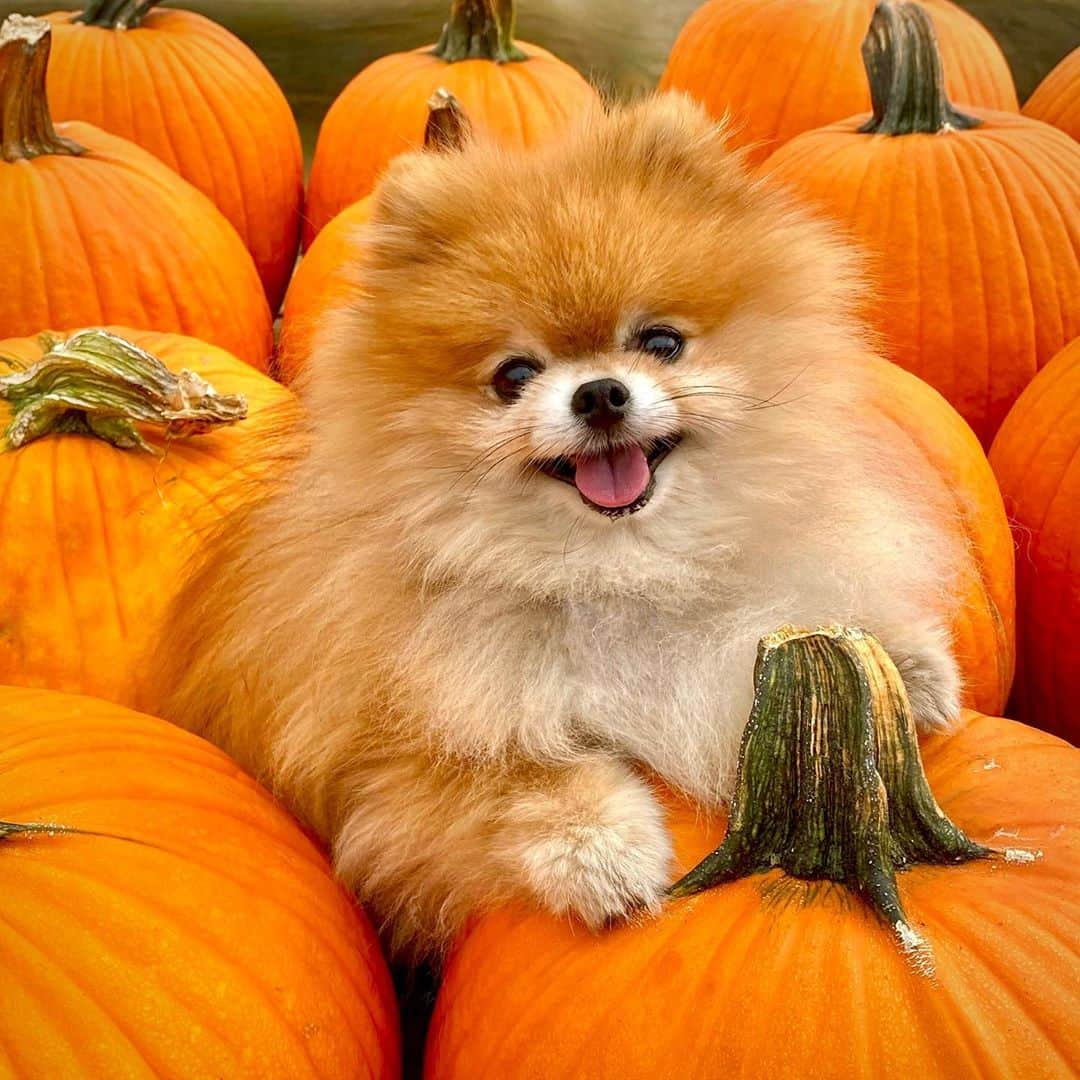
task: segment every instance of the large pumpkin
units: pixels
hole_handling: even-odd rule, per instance
[[[202,195],[153,156],[133,144],[82,122],[52,126],[44,90],[52,31],[47,21],[12,15],[0,30],[0,234],[4,239],[0,271],[0,338],[107,323],[191,334],[218,345],[264,370],[272,353],[272,320],[256,270],[240,239],[219,211]]]
[[[1080,47],[1077,47],[1060,62],[1045,78],[1025,104],[1022,111],[1025,115],[1050,124],[1069,134],[1075,139],[1080,140]]]
[[[1017,678],[1009,713],[1017,718],[1080,743],[1080,342],[1078,338],[1036,376],[1009,413],[990,450],[990,460],[1004,495],[1006,509],[1014,525],[1017,550]]]
[[[0,382],[0,440],[0,674],[0,682],[86,693],[142,708],[155,701],[153,672],[146,662],[167,607],[181,587],[188,560],[203,536],[232,508],[257,495],[264,470],[262,440],[271,424],[288,416],[294,399],[286,389],[219,349],[179,336],[122,330],[116,332],[154,355],[142,354],[115,338],[93,332],[51,351],[42,339],[0,341],[0,372],[11,370]],[[243,394],[247,416],[235,424],[184,439],[185,432],[239,415],[234,401],[212,396],[199,401],[196,384],[186,420],[182,411],[158,431],[142,424],[181,390],[167,381],[186,368],[209,382],[220,395]],[[48,392],[90,405],[87,411],[52,409]],[[121,417],[126,410],[147,447],[113,445],[133,443]],[[56,362],[29,383],[27,373],[47,352]],[[154,369],[155,356],[168,369],[163,375]],[[23,426],[12,433],[9,424],[17,417]]]
[[[153,11],[155,0],[89,0],[82,12],[59,12],[49,16],[55,40],[48,76],[48,98],[56,120],[83,120],[135,143],[154,154],[209,197],[234,226],[253,257],[273,311],[279,307],[296,257],[303,197],[303,164],[299,133],[287,100],[260,60],[243,42],[214,22],[194,12],[178,10]]]
[[[322,230],[302,259],[293,277],[286,295],[276,361],[276,375],[289,384],[309,362],[314,338],[328,313],[345,302],[357,287],[357,262],[360,252],[360,233],[372,214],[372,201],[369,195],[342,211]],[[469,136],[470,124],[455,96],[440,87],[427,102],[428,114],[424,137],[424,148],[437,151],[447,147],[460,147]]]
[[[763,172],[800,193],[840,222],[867,251],[876,289],[868,293],[866,315],[882,333],[888,356],[939,389],[988,445],[1009,408],[1037,370],[1080,331],[1080,145],[1049,125],[1013,114],[953,108],[944,95],[933,30],[924,12],[914,4],[881,4],[867,41],[867,60],[875,112],[798,136],[765,161]]]
[[[583,1080],[665,1080],[686,1077],[834,1078],[838,1080],[994,1080],[1074,1078],[1080,1065],[1080,753],[1059,740],[1012,721],[967,712],[955,733],[925,739],[921,763],[897,670],[868,635],[842,630],[787,632],[763,641],[730,822],[665,794],[669,824],[683,871],[720,847],[679,884],[661,916],[596,934],[533,909],[505,908],[476,919],[451,955],[429,1036],[426,1079],[573,1077]]]
[[[662,89],[685,91],[703,103],[716,116],[732,115],[734,144],[747,147],[752,160],[759,161],[795,135],[870,109],[870,99],[858,51],[874,12],[875,0],[710,0],[691,17],[675,43],[660,85]],[[926,0],[940,40],[948,78],[948,90],[954,100],[995,109],[1017,110],[1018,102],[1006,59],[988,31],[975,19],[948,0]]]
[[[1014,547],[997,483],[974,434],[953,408],[929,385],[894,364],[876,360],[861,374],[877,414],[882,452],[888,453],[890,446],[912,447],[925,467],[928,490],[945,490],[949,516],[970,554],[965,580],[959,582],[958,602],[952,622],[953,647],[964,677],[963,703],[972,708],[996,714],[1005,708],[1013,678],[1015,643]]]
[[[553,137],[597,97],[580,74],[542,48],[514,39],[514,0],[452,0],[449,18],[438,44],[380,58],[353,79],[330,108],[320,131],[310,179],[303,234],[305,248],[336,214],[372,191],[377,177],[393,156],[422,145],[427,117],[426,103],[439,86],[453,92],[475,124],[511,146],[531,146]]]
[[[148,1076],[185,1080],[208,1078],[392,1078],[399,1075],[397,1027],[392,989],[375,934],[363,914],[335,882],[326,859],[277,804],[216,748],[163,722],[92,698],[0,687],[0,917],[4,975],[0,983],[0,1039],[4,1076],[101,1078]]]

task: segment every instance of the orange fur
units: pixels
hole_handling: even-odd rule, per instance
[[[211,545],[206,562],[182,598],[164,650],[172,689],[166,715],[216,741],[261,777],[332,846],[340,874],[383,922],[393,949],[413,956],[438,952],[471,909],[520,893],[594,924],[657,904],[674,868],[660,810],[634,769],[642,765],[705,802],[726,796],[749,700],[756,639],[784,622],[855,621],[878,633],[901,666],[923,725],[946,723],[956,711],[959,685],[941,619],[962,553],[948,539],[941,506],[905,482],[910,463],[881,459],[859,395],[868,344],[849,314],[857,279],[849,252],[781,195],[751,182],[716,127],[689,102],[672,97],[585,117],[566,142],[527,154],[476,143],[453,155],[413,154],[395,160],[377,192],[355,296],[321,332],[303,390],[310,415],[276,491]],[[598,438],[570,416],[569,395],[580,382],[603,376],[622,378],[635,394],[627,438],[646,442],[677,430],[684,440],[656,470],[655,495],[641,511],[612,520],[587,506],[574,488],[530,467],[533,459],[595,451]],[[506,356],[528,353],[545,368],[509,406],[491,391],[492,375]],[[636,349],[631,338],[643,321],[677,326],[687,338],[684,354],[668,365]]]

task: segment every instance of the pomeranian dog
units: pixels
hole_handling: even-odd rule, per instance
[[[747,175],[716,125],[686,100],[672,96],[584,117],[569,139],[526,154],[473,140],[460,151],[399,156],[380,183],[351,302],[321,330],[305,389],[306,430],[282,436],[296,450],[272,494],[225,529],[179,604],[165,647],[175,684],[166,715],[216,742],[267,784],[330,845],[338,872],[380,922],[398,956],[437,956],[470,910],[519,896],[596,926],[659,903],[676,870],[662,812],[639,768],[708,805],[728,794],[749,709],[757,639],[787,622],[858,624],[878,634],[899,667],[921,726],[944,726],[957,714],[960,686],[946,625],[964,552],[900,452],[879,450],[863,375],[876,360],[852,311],[859,282],[850,253],[817,221]]]

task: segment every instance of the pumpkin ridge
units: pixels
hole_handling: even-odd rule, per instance
[[[301,901],[310,899],[309,894],[288,894],[275,896],[276,905],[292,917],[306,932],[308,940],[317,941],[327,953],[339,962],[343,979],[362,1001],[373,1024],[375,1019],[363,992],[366,981],[360,973],[352,970],[352,952],[322,932],[322,924],[309,918],[307,909]],[[171,800],[155,792],[154,805],[187,806],[208,818],[221,817],[242,826],[245,831],[288,853],[293,857],[302,857],[310,867],[320,867],[322,860],[317,855],[313,844],[294,845],[291,837],[265,827],[267,823],[254,818],[241,818],[230,814],[224,803],[220,809],[204,803],[188,803],[179,796]],[[242,893],[250,889],[253,876],[232,874],[229,867],[199,857],[199,847],[178,849],[136,839],[135,841],[172,860],[180,860]],[[91,885],[116,894],[110,880],[87,871],[83,868],[48,866],[48,873],[68,873]],[[135,838],[103,835],[99,838],[123,841]],[[341,1007],[344,999],[333,994],[335,1006]],[[141,896],[147,907],[152,906],[152,897]],[[93,804],[81,799],[77,804],[80,808]],[[37,864],[27,859],[23,865],[36,868]],[[115,797],[104,800],[115,806]],[[348,1015],[348,1009],[340,1008],[341,1015]],[[256,785],[251,785],[260,794],[265,793]],[[124,895],[131,896],[130,888]]]
[[[128,638],[128,624],[121,607],[121,594],[116,574],[117,553],[111,533],[109,515],[106,509],[106,502],[101,486],[100,478],[90,459],[89,442],[83,445],[84,466],[83,475],[88,472],[92,478],[94,495],[96,506],[96,516],[99,523],[105,562],[109,578],[109,592],[113,602],[116,624],[120,638],[126,642]]]
[[[1032,270],[1036,267],[1030,257],[1031,244],[1038,244],[1039,262],[1045,264],[1053,263],[1049,257],[1045,233],[1034,213],[1029,199],[1018,193],[1013,185],[1003,176],[997,156],[983,140],[972,140],[981,155],[984,166],[984,174],[991,179],[1008,211],[1007,217],[1015,247],[1023,256],[1019,261],[1026,287],[1021,292],[1025,322],[1030,331],[1028,335],[1030,352],[1026,354],[1032,378],[1039,368],[1038,339],[1041,312],[1037,312],[1033,292]],[[993,429],[998,428],[1008,410],[1008,406],[994,410],[998,415],[991,414]],[[1058,311],[1062,317],[1060,292],[1055,289]],[[1025,220],[1033,227],[1022,231],[1021,222]],[[1025,231],[1031,235],[1031,242],[1025,243]],[[1042,189],[1047,190],[1038,177]]]
[[[1032,143],[1029,149],[1037,154],[1039,159],[1039,169],[1034,169],[1028,156],[1020,153],[1014,144],[1003,139],[992,140],[993,144],[1003,156],[1008,156],[1015,166],[1023,166],[1028,184],[1037,184],[1054,212],[1056,221],[1062,234],[1075,238],[1075,242],[1080,243],[1080,232],[1075,231],[1072,226],[1074,215],[1059,203],[1057,185],[1048,185],[1044,178],[1047,171],[1053,171],[1060,178],[1066,180],[1073,179],[1073,174],[1061,169],[1059,160],[1056,155],[1047,152],[1042,142]],[[1067,323],[1063,289],[1057,288],[1056,293],[1059,320],[1058,324],[1063,330]],[[1040,221],[1034,231],[1045,247],[1046,233],[1045,226]],[[1021,193],[1024,200],[1024,208],[1030,213],[1030,199]],[[1076,185],[1076,193],[1080,199],[1080,185]],[[1080,329],[1080,324],[1070,329]]]
[[[1014,979],[1003,965],[990,959],[989,949],[969,949],[966,954],[967,962],[977,966],[983,971],[990,973],[996,984],[1008,993],[1015,1007],[1042,1036],[1044,1043],[1056,1056],[1063,1067],[1059,1075],[1066,1076],[1071,1075],[1074,1065],[1067,1052],[1063,1050],[1054,1034],[1040,1016],[1034,1013],[1032,1006],[1038,1004],[1038,998],[1017,989]],[[934,914],[936,921],[944,925],[955,941],[971,935],[970,923],[965,923],[958,934],[956,924],[950,920],[951,911],[947,905],[942,905]],[[965,914],[973,912],[986,924],[992,920],[970,902],[971,898],[966,896]],[[1007,913],[1009,908],[1003,904],[999,908]]]
[[[5,929],[15,944],[4,948],[5,961],[22,956],[24,969],[34,977],[35,988],[39,982],[44,965],[61,974],[80,1002],[80,1010],[89,1004],[102,1022],[99,1026],[109,1028],[130,1050],[133,1057],[145,1064],[147,1077],[153,1076],[155,1072],[150,1063],[121,1027],[115,1023],[99,1000],[91,995],[65,969],[61,968],[34,943],[29,941],[9,923],[0,908],[0,936]],[[20,993],[38,1002],[43,1015],[48,1015],[54,1002],[45,1002],[41,994],[32,992],[25,977],[19,980]],[[51,1030],[52,1038],[63,1038],[70,1052],[69,1056],[83,1063],[85,1059],[80,1046],[65,1037],[61,1026]],[[10,978],[11,970],[6,964],[6,973]],[[115,1054],[115,1048],[109,1048],[109,1055]]]
[[[984,362],[982,366],[981,393],[983,404],[983,415],[989,415],[991,408],[991,385],[993,378],[993,359],[989,348],[990,326],[985,314],[987,310],[987,283],[982,273],[965,275],[962,269],[963,264],[959,258],[953,266],[949,280],[950,287],[959,279],[975,291],[972,307],[983,314],[980,324],[984,341]],[[962,200],[960,216],[967,227],[964,245],[957,247],[963,253],[976,252],[976,267],[985,266],[980,248],[984,245],[982,235],[985,225],[976,220],[973,200]],[[966,175],[962,154],[956,140],[949,140],[940,158],[951,166],[950,181],[954,190],[963,187]],[[957,327],[954,322],[951,327],[950,353],[952,373],[951,388],[955,388],[962,380],[962,373],[957,371]],[[964,261],[970,262],[965,253]],[[944,171],[940,163],[939,170]]]
[[[774,111],[774,117],[772,125],[776,132],[784,130],[784,120],[793,100],[798,100],[808,89],[799,85],[799,79],[811,61],[816,61],[820,55],[836,55],[832,52],[819,52],[820,23],[815,29],[794,70],[790,73],[783,97],[779,105]],[[829,43],[831,47],[838,31],[844,28],[834,22],[830,27]],[[765,140],[766,144],[776,145],[776,134]],[[760,67],[760,54],[755,68]],[[757,75],[756,69],[752,78]]]
[[[63,585],[62,591],[67,603],[69,622],[78,645],[79,664],[78,671],[80,681],[84,680],[86,673],[86,661],[85,636],[80,621],[64,546],[60,541],[60,531],[62,524],[57,487],[59,474],[59,449],[61,440],[54,438],[51,442],[50,464],[46,471],[49,478],[47,485],[42,485],[48,489],[49,516],[54,528],[53,539],[56,551],[56,563],[60,570],[60,579]]]
[[[288,172],[290,164],[281,157],[276,161],[277,175],[268,173],[266,155],[253,127],[242,127],[243,142],[239,137],[225,139],[226,126],[221,110],[228,107],[228,103],[246,97],[249,103],[257,100],[255,89],[240,73],[220,66],[214,79],[207,65],[199,66],[194,63],[194,55],[189,60],[177,42],[170,42],[178,64],[189,73],[190,83],[197,88],[225,144],[225,153],[230,158],[236,183],[234,190],[252,190],[260,199],[265,192],[277,186],[276,179]],[[255,224],[250,220],[248,199],[238,199],[236,203],[236,212],[241,220],[235,225],[247,241],[255,244],[266,237],[255,232]],[[255,187],[243,184],[244,174],[249,164],[253,164],[259,182]],[[280,151],[282,147],[273,140],[266,140],[272,149]],[[215,182],[215,199],[221,196],[220,185]],[[213,170],[212,175],[217,176],[217,171]],[[229,85],[224,85],[227,77]]]
[[[245,966],[221,948],[220,944],[197,930],[197,924],[183,925],[164,907],[134,894],[129,886],[123,893],[105,880],[68,865],[53,865],[48,868],[51,875],[72,878],[92,885],[107,897],[118,899],[123,909],[146,912],[155,922],[184,930],[187,945],[202,945],[206,952],[232,973],[238,984],[244,985],[251,996],[265,1003],[268,1012],[279,1020],[278,1030],[289,1034],[290,1040],[303,1049],[303,1056],[314,1067],[309,1048],[299,1039],[288,1017],[258,983],[251,978]],[[27,942],[58,972],[84,993],[115,1028],[131,1041],[131,1028],[106,1011],[100,1001],[93,997],[67,966],[45,949],[37,939]],[[182,999],[159,978],[154,981],[154,991],[173,1000],[186,1012]],[[117,955],[117,949],[107,947],[116,941],[110,937],[106,942],[95,932],[94,937],[104,951]],[[10,914],[0,910],[0,918],[14,934],[26,939],[10,922]],[[153,1070],[155,1075],[164,1074],[168,1063],[162,1060]],[[200,1013],[199,1024],[204,1025],[206,1020]],[[222,1045],[227,1047],[227,1041],[222,1040]]]
[[[178,85],[182,83],[191,93],[185,94],[184,99],[187,105],[182,114],[185,120],[191,124],[190,137],[185,143],[196,143],[201,147],[206,173],[212,177],[218,176],[218,167],[224,158],[235,188],[242,185],[239,169],[228,140],[224,139],[222,118],[215,105],[210,99],[196,72],[188,67],[178,46],[171,48],[172,43],[167,41],[165,49],[161,51],[162,58],[168,57],[167,67]],[[250,227],[247,215],[246,200],[240,199],[238,204],[243,227],[237,226],[238,233],[246,238]],[[217,151],[212,154],[207,146],[206,135],[208,127],[216,132]],[[196,95],[202,106],[201,123],[197,123],[191,107],[194,103],[192,94]],[[213,184],[216,196],[218,187],[216,179]]]

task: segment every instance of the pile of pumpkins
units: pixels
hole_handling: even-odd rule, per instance
[[[515,39],[513,0],[455,0],[436,44],[379,59],[357,75],[326,115],[305,194],[300,141],[288,102],[253,52],[206,17],[141,0],[89,0],[82,11],[4,21],[0,40],[0,425],[15,417],[16,384],[43,359],[80,358],[88,326],[169,374],[187,370],[246,403],[246,419],[187,439],[173,427],[140,429],[134,449],[91,421],[7,435],[0,457],[0,936],[0,1073],[24,1076],[396,1077],[402,1064],[394,991],[373,927],[335,882],[324,854],[269,796],[212,746],[155,719],[154,638],[200,539],[261,488],[264,438],[289,438],[325,312],[348,299],[379,174],[393,155],[434,141],[429,100],[514,147],[556,138],[598,96],[583,77],[542,48]],[[593,936],[521,906],[481,915],[449,957],[429,1039],[425,1074],[433,1078],[745,1076],[1074,1076],[1080,1067],[1080,764],[1069,742],[1080,735],[1080,48],[1068,56],[1020,111],[1006,62],[987,30],[949,0],[875,6],[872,1],[709,0],[684,27],[660,86],[692,95],[728,124],[728,140],[764,182],[784,184],[837,222],[867,253],[866,317],[894,366],[881,367],[881,438],[912,440],[955,506],[955,526],[980,557],[952,625],[970,708],[956,734],[924,739],[921,757],[940,807],[983,843],[1005,834],[1034,860],[1016,869],[988,859],[956,868],[921,866],[901,876],[904,899],[936,946],[936,976],[920,976],[845,889],[821,882],[779,890],[780,870],[671,905],[658,919]],[[664,792],[680,860],[688,867],[717,845],[726,825]]]

